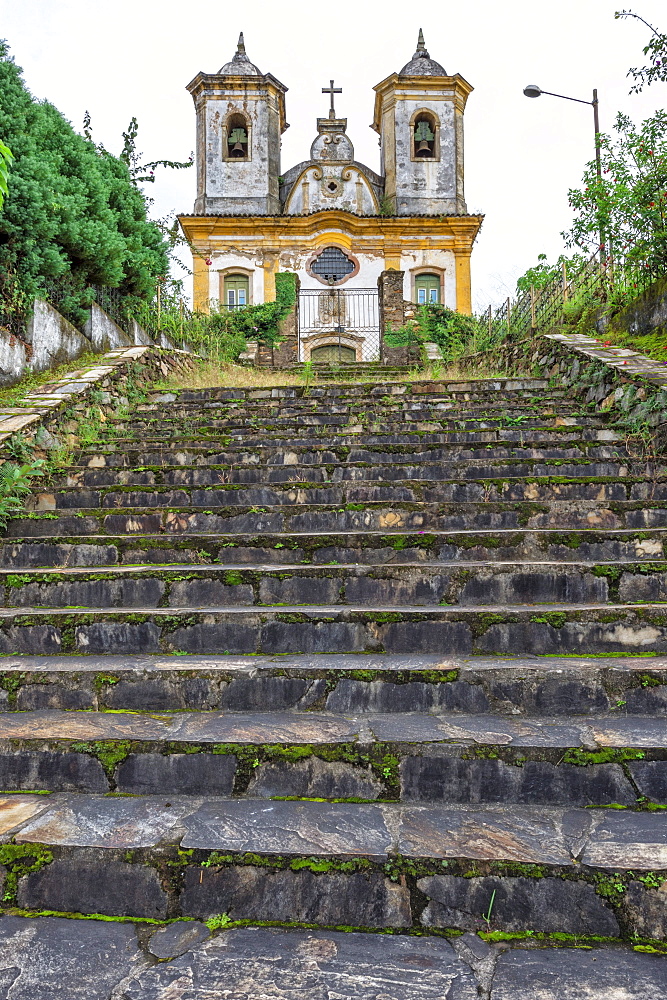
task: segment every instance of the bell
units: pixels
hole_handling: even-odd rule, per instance
[[[236,142],[232,149],[232,155],[245,155],[244,147],[240,142]]]
[[[417,151],[417,155],[424,154],[430,154],[431,151],[427,140],[423,139],[419,144]]]

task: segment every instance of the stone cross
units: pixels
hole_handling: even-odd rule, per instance
[[[334,94],[342,93],[342,88],[335,88],[333,79],[332,81],[331,79],[329,88],[322,88],[322,93],[326,93],[330,94],[331,100],[331,105],[329,113],[329,119],[334,120],[336,116],[335,112],[334,103]]]

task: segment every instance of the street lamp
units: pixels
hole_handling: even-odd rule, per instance
[[[531,98],[537,98],[543,94],[590,105],[593,107],[594,119],[595,144],[596,169],[598,182],[601,182],[601,166],[599,112],[599,105],[597,89],[593,89],[593,101],[588,101],[550,92],[544,91],[535,84],[528,84],[523,91],[524,95]],[[600,250],[604,254],[605,240],[604,225],[600,224]]]

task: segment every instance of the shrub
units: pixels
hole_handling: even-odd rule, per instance
[[[61,283],[71,298],[70,311],[85,308],[91,297],[85,286],[96,284],[117,288],[121,293],[145,299],[153,297],[156,278],[168,274],[167,244],[158,226],[147,218],[146,200],[133,182],[127,163],[80,135],[51,103],[37,101],[29,92],[5,42],[0,42],[0,134],[13,153],[11,180],[0,219],[0,298],[20,309],[35,295],[44,294],[51,279]]]

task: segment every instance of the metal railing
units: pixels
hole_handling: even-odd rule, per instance
[[[568,303],[580,303],[604,305],[615,299],[621,306],[624,294],[630,300],[667,272],[655,266],[639,265],[620,256],[603,256],[598,253],[580,263],[562,262],[560,273],[541,286],[531,286],[513,299],[509,297],[498,307],[489,306],[477,319],[486,327],[490,342],[497,342],[503,339],[520,339],[559,326],[567,317]]]
[[[379,360],[380,350],[379,296],[377,289],[354,289],[324,288],[320,289],[302,289],[299,293],[299,344],[300,360],[305,360],[304,341],[313,349],[338,346],[340,353],[346,348],[354,350],[358,360],[369,361]]]

